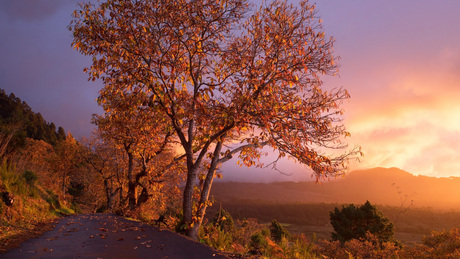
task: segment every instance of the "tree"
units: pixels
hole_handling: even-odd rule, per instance
[[[156,165],[160,168],[155,169],[151,167],[153,160],[162,153],[171,153],[170,141],[173,131],[171,127],[166,127],[167,124],[163,123],[165,119],[143,105],[144,99],[133,93],[116,92],[109,94],[103,94],[99,97],[99,101],[102,105],[105,111],[104,116],[94,116],[93,123],[97,125],[102,139],[109,142],[112,142],[123,150],[127,154],[128,202],[129,208],[132,210],[146,202],[152,196],[149,192],[149,185],[158,182],[165,181],[161,178],[166,171],[166,166]],[[164,158],[164,164],[172,163],[171,159]],[[137,192],[138,186],[143,188],[138,196]],[[143,182],[141,178],[148,178],[148,182]]]
[[[393,225],[373,204],[372,206],[368,200],[364,205],[357,207],[352,204],[341,209],[335,208],[333,212],[330,212],[330,218],[334,231],[332,234],[332,239],[337,240],[343,243],[352,239],[365,239],[368,232],[378,237],[379,241],[381,242],[392,241],[394,233]]]
[[[66,137],[66,139],[58,143],[54,150],[54,156],[50,160],[51,165],[54,170],[53,170],[56,175],[54,181],[59,182],[58,178],[60,177],[61,185],[61,190],[62,198],[65,199],[68,188],[70,188],[70,184],[72,181],[77,182],[82,182],[84,176],[81,172],[83,160],[82,156],[85,152],[85,148],[69,133]]]
[[[134,94],[142,97],[149,109],[165,118],[166,128],[171,127],[174,131],[174,137],[183,150],[176,158],[185,158],[187,174],[183,195],[184,221],[187,225],[189,235],[196,239],[207,205],[210,189],[219,165],[238,154],[239,163],[249,166],[263,166],[258,160],[261,155],[261,148],[268,145],[279,152],[279,158],[288,156],[310,167],[318,178],[339,174],[346,170],[346,159],[360,152],[356,149],[338,155],[326,154],[326,150],[345,148],[342,138],[349,135],[341,123],[341,101],[350,97],[343,88],[327,90],[323,88],[321,75],[334,75],[337,71],[336,59],[332,53],[333,39],[325,37],[314,6],[302,0],[299,7],[288,4],[284,1],[275,1],[249,13],[249,5],[246,0],[147,1],[127,0],[108,0],[96,6],[91,3],[83,4],[74,13],[74,18],[69,27],[74,33],[73,47],[82,53],[93,57],[91,68],[84,68],[91,80],[102,79],[104,86],[100,95],[107,96],[123,92],[125,97]],[[198,190],[199,194],[196,202],[193,195],[199,176],[201,180]]]
[[[110,141],[104,140],[98,135],[98,131],[94,131],[90,139],[84,139],[84,144],[86,148],[86,151],[84,155],[84,159],[92,172],[100,177],[96,184],[102,185],[103,192],[105,197],[105,205],[99,205],[99,208],[104,208],[113,213],[117,200],[117,194],[119,198],[118,202],[120,205],[123,200],[122,195],[124,183],[123,167],[121,162],[122,152]],[[93,199],[97,206],[98,201]],[[92,189],[98,189],[93,187]]]

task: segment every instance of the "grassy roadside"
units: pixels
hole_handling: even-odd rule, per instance
[[[3,163],[0,169],[0,191],[9,193],[13,195],[14,201],[12,205],[8,206],[0,199],[0,253],[4,253],[10,249],[15,248],[28,239],[38,236],[54,227],[55,222],[62,216],[73,214],[74,211],[61,203],[58,196],[52,191],[43,189],[36,181],[35,177],[29,173],[25,174],[19,174],[12,168]]]

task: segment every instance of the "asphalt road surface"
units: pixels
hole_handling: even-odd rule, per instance
[[[127,258],[191,258],[203,259],[210,258],[228,258],[211,248],[167,230],[160,230],[155,227],[135,221],[131,221],[119,216],[108,214],[92,214],[88,215],[75,215],[61,219],[54,229],[37,238],[30,239],[22,244],[19,248],[0,254],[0,258],[60,258],[89,258],[98,259]]]

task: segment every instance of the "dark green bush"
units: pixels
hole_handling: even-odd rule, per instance
[[[279,243],[282,241],[283,237],[287,239],[291,238],[291,235],[287,229],[282,226],[281,225],[280,223],[275,220],[273,220],[270,227],[270,233],[272,238],[275,242]]]
[[[33,186],[38,178],[38,177],[34,172],[29,170],[25,170],[23,174],[24,175],[22,175],[26,182],[29,186]]]
[[[368,200],[364,205],[357,207],[352,204],[341,209],[335,208],[333,212],[330,212],[330,220],[334,230],[332,234],[332,239],[340,241],[342,243],[352,239],[365,239],[368,232],[378,237],[380,242],[393,241],[394,231],[393,225],[373,204],[372,206]]]
[[[216,213],[213,219],[212,218],[212,223],[221,230],[225,232],[230,232],[234,227],[234,222],[232,217],[229,212],[223,209],[220,209],[220,211]]]
[[[251,240],[249,246],[250,248],[249,253],[256,255],[261,255],[265,253],[265,252],[269,250],[269,245],[267,239],[268,235],[268,231],[262,231],[256,233],[251,236]]]

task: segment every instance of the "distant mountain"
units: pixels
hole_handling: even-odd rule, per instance
[[[427,207],[460,210],[460,178],[456,177],[446,178],[439,178],[423,176],[416,176],[397,168],[373,168],[373,169],[353,171],[342,178],[319,183],[309,182],[299,182],[251,183],[229,182],[218,182],[213,185],[212,194],[218,200],[256,200],[283,203],[290,202],[313,203],[363,203],[367,200],[375,204],[402,206]]]

